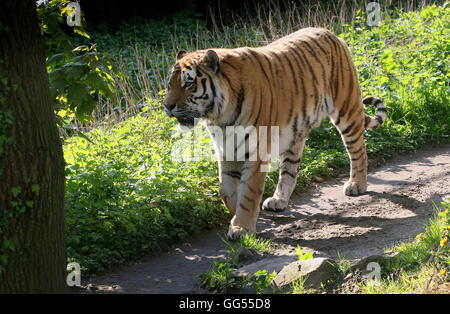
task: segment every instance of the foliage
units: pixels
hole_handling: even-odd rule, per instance
[[[97,52],[95,45],[82,45],[75,48],[72,43],[73,38],[68,35],[69,31],[64,28],[64,20],[70,13],[67,5],[72,1],[66,0],[53,0],[39,6],[37,11],[41,26],[41,31],[45,40],[47,55],[47,68],[52,98],[55,105],[55,109],[59,116],[59,122],[62,127],[65,117],[69,121],[75,117],[80,120],[85,121],[89,119],[99,96],[112,98],[114,85],[113,74],[120,75],[113,67],[105,55]],[[73,33],[89,40],[90,37],[82,26],[73,26]]]
[[[290,287],[290,293],[293,294],[305,294],[309,292],[311,290],[305,287],[305,283],[307,278],[306,276],[302,276],[293,282],[292,283]]]
[[[263,239],[259,237],[258,237],[254,234],[246,234],[245,236],[239,239],[239,246],[254,249],[260,252],[269,253],[274,251],[274,249],[270,240],[268,239]]]
[[[269,287],[273,280],[277,275],[277,274],[274,270],[271,274],[266,270],[260,270],[256,272],[255,273],[252,278],[252,282],[256,293],[259,294],[265,293],[267,288]]]
[[[314,253],[315,252],[311,251],[304,253],[303,252],[302,248],[298,245],[295,251],[298,258],[298,260],[306,260],[314,258]]]
[[[237,258],[238,247],[252,248],[261,253],[269,253],[273,251],[273,246],[270,240],[266,239],[262,239],[253,234],[254,235],[247,235],[240,239],[236,246],[223,239],[224,242],[227,247],[229,254],[225,261],[221,262],[213,262],[213,268],[208,272],[201,275],[202,281],[202,285],[207,289],[218,292],[227,292],[247,286],[252,286],[256,293],[263,293],[270,284],[276,275],[276,272],[269,273],[267,270],[259,270],[249,278],[245,277],[239,277],[233,272],[241,265]]]

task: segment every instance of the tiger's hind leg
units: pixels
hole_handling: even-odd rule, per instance
[[[365,123],[365,116],[362,109],[362,105],[356,107],[355,112],[351,112],[347,114],[338,113],[336,119],[332,118],[335,125],[338,129],[340,133],[350,159],[351,164],[350,175],[350,179],[344,184],[344,191],[345,195],[354,196],[365,193],[367,189],[367,166],[368,164],[364,139]]]
[[[263,210],[279,212],[284,210],[287,206],[292,193],[295,188],[300,165],[300,161],[303,151],[304,146],[306,141],[306,137],[303,137],[296,140],[290,148],[290,149],[280,155],[281,163],[278,182],[276,190],[273,196],[265,200],[262,206]]]

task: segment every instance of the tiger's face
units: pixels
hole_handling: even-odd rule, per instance
[[[164,101],[164,109],[168,116],[176,118],[181,125],[191,128],[195,125],[196,119],[205,118],[213,119],[218,114],[217,105],[217,82],[214,82],[214,78],[219,70],[219,58],[216,52],[212,50],[205,51],[199,51],[188,54],[187,52],[181,51],[177,54],[176,63],[172,68],[169,76],[167,90],[167,95]]]

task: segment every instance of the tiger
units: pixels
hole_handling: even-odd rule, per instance
[[[167,85],[167,93],[163,101],[163,109],[169,117],[177,119],[180,126],[192,128],[198,120],[205,120],[207,125],[224,129],[230,126],[253,127],[257,130],[277,127],[279,131],[278,153],[280,162],[278,183],[273,196],[265,199],[261,206],[267,172],[262,170],[269,161],[263,158],[236,160],[219,160],[219,178],[221,199],[233,216],[229,225],[227,236],[231,241],[255,232],[257,219],[261,210],[280,212],[286,209],[298,176],[301,158],[308,135],[328,117],[340,133],[350,161],[350,175],[342,190],[346,196],[357,196],[367,191],[367,172],[368,162],[364,138],[365,130],[377,129],[387,118],[387,109],[379,97],[362,98],[357,72],[348,47],[341,38],[324,28],[304,28],[263,46],[250,47],[206,49],[189,52],[182,50],[176,54],[175,63],[170,69]],[[364,113],[364,104],[377,107],[376,115],[371,116]],[[270,137],[261,141],[256,145],[270,145]],[[243,141],[248,139],[247,133]]]

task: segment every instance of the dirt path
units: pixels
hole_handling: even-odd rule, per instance
[[[258,224],[258,231],[261,236],[272,239],[276,246],[278,255],[294,254],[294,250],[297,245],[316,251],[316,255],[325,255],[336,257],[337,253],[348,258],[354,258],[381,253],[388,247],[398,242],[411,239],[421,231],[423,225],[432,214],[432,205],[450,197],[450,145],[437,148],[430,148],[402,156],[380,167],[369,172],[369,186],[367,194],[359,197],[346,197],[341,191],[346,178],[331,180],[317,185],[308,192],[293,195],[290,207],[282,213],[272,213],[262,212]],[[135,263],[124,266],[109,274],[91,278],[88,282],[104,292],[147,293],[199,293],[199,275],[209,270],[213,261],[222,260],[226,254],[225,246],[220,239],[225,230],[216,230],[199,235],[175,247],[168,252],[152,256]]]

